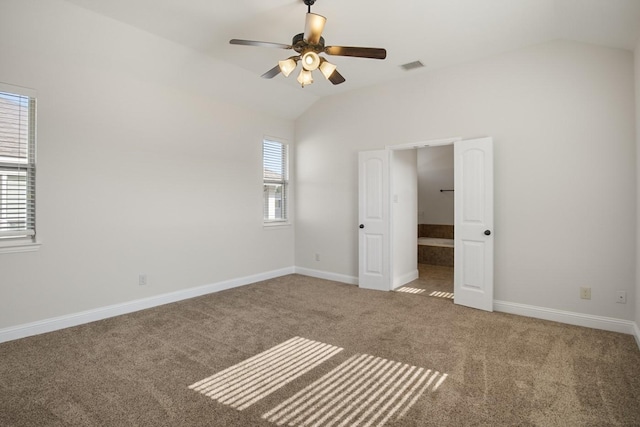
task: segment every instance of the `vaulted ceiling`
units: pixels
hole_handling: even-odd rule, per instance
[[[282,90],[289,93],[295,85],[303,96],[313,100],[326,96],[504,52],[556,39],[568,39],[632,51],[640,34],[640,0],[410,0],[395,2],[384,0],[317,0],[311,11],[328,18],[323,34],[327,45],[365,46],[387,48],[387,60],[364,59],[333,56],[329,58],[346,79],[345,83],[334,87],[318,73],[313,84],[302,89],[296,81],[296,73],[285,78],[282,74],[260,83],[266,85],[285,85],[290,87]],[[249,39],[289,44],[293,35],[303,32],[306,8],[302,0],[66,0],[71,3],[123,22],[248,70],[256,78],[290,55],[291,51],[268,48],[228,45],[231,38]],[[420,60],[426,67],[406,72],[399,65]]]

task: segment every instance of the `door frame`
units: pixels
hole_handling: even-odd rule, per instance
[[[447,138],[430,140],[392,145],[388,145],[384,148],[391,151],[414,149],[439,146],[452,145],[459,141],[463,141],[463,137],[453,137]],[[394,277],[393,266],[393,258],[394,256],[392,243],[394,238],[395,231],[393,225],[393,209],[390,209],[389,216],[390,214],[389,240],[388,238],[390,255],[389,266],[390,270],[389,279],[389,290],[393,290],[393,282],[392,278]],[[389,198],[388,202],[391,207],[393,195],[389,191]],[[467,138],[469,140],[480,139],[478,138]],[[389,174],[389,179],[391,179],[392,173]],[[490,284],[493,291],[493,283]],[[390,188],[392,188],[392,183],[390,182]],[[390,162],[390,167],[392,166]]]
[[[389,195],[389,256],[390,260],[389,273],[390,278],[389,285],[389,289],[391,291],[405,285],[407,283],[418,278],[418,267],[417,262],[415,273],[411,276],[402,275],[400,283],[396,285],[394,281],[396,277],[395,266],[395,241],[397,232],[394,217],[396,210],[392,208],[394,204],[392,199],[394,196],[390,190]],[[397,151],[416,150],[420,148],[437,147],[441,146],[454,145],[457,141],[462,141],[463,137],[452,137],[450,138],[433,139],[424,141],[419,141],[393,145],[388,145],[384,148],[391,152]],[[394,174],[390,169],[389,178],[389,187],[391,190],[394,186],[393,180]],[[389,162],[389,169],[394,167],[395,162]],[[415,179],[418,180],[417,173]],[[419,196],[416,193],[416,198]]]
[[[388,230],[389,235],[386,241],[387,250],[389,255],[387,266],[389,270],[388,275],[388,285],[383,287],[378,287],[375,289],[390,291],[394,290],[393,281],[394,274],[393,267],[393,261],[394,257],[393,248],[393,241],[395,232],[393,224],[393,209],[391,209],[393,196],[389,190],[388,195],[386,202],[388,206],[389,225]],[[458,141],[462,141],[462,137],[453,137],[451,138],[445,138],[391,145],[385,146],[385,151],[390,152],[404,150],[410,150],[428,147],[435,147],[445,145],[452,145]],[[388,173],[387,181],[388,189],[392,189],[392,173]],[[363,282],[361,267],[359,264],[358,269],[358,281]],[[360,235],[358,241],[359,252],[361,251],[360,244]],[[389,170],[391,167],[391,162],[389,162]],[[416,175],[416,180],[419,178]],[[357,213],[360,217],[360,212]]]
[[[389,223],[388,231],[389,235],[385,245],[389,255],[388,266],[389,270],[388,275],[388,284],[385,286],[377,287],[377,289],[390,291],[394,289],[393,284],[394,271],[393,270],[393,265],[394,252],[393,243],[396,232],[393,219],[393,209],[391,209],[393,196],[391,191],[389,191],[385,201],[388,207]],[[453,145],[457,142],[465,140],[461,137],[453,137],[451,138],[446,138],[392,145],[387,145],[384,150],[390,153],[394,151],[405,150],[409,150],[421,148],[449,145]],[[389,189],[394,185],[391,181],[393,175],[390,169],[393,165],[389,161],[389,167],[388,180],[387,184]],[[493,296],[493,279],[491,282],[491,293]],[[469,138],[466,140],[474,140],[480,138]],[[454,266],[454,283],[456,279]],[[456,211],[460,208],[456,205]],[[454,304],[456,302],[454,296]]]
[[[452,145],[456,142],[464,139],[461,137],[450,137],[452,138],[447,138],[430,140],[399,144],[395,145],[389,145],[385,146],[386,149],[394,151],[395,150],[402,150],[423,148],[430,147],[448,145]]]

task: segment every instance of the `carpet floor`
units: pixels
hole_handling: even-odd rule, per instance
[[[232,426],[315,425],[356,426],[640,426],[640,352],[632,336],[499,313],[489,313],[457,306],[451,300],[404,293],[361,290],[354,286],[297,275],[292,275],[59,331],[0,344],[0,426]]]

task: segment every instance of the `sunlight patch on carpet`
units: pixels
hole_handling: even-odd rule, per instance
[[[449,299],[453,299],[454,297],[454,293],[445,292],[439,291],[435,291],[431,293],[430,292],[429,296],[443,298]]]
[[[191,385],[188,387],[214,400],[239,410],[245,409],[309,371],[343,350],[342,348],[299,337],[295,337],[268,350]]]
[[[438,372],[364,354],[356,354],[316,381],[263,415],[262,418],[278,425],[300,426],[304,425],[323,426],[381,426],[390,420],[395,421],[404,416],[426,390],[436,391],[449,375]]]
[[[425,289],[416,288],[408,287],[402,287],[395,290],[398,292],[402,292],[415,294],[419,294],[425,292]]]

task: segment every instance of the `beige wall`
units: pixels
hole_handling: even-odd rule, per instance
[[[0,328],[31,322],[293,266],[293,228],[262,229],[262,137],[269,134],[293,142],[293,122],[239,106],[233,99],[247,98],[246,93],[230,93],[226,86],[244,72],[216,62],[190,50],[58,0],[42,1],[4,0],[0,6],[0,82],[34,88],[38,93],[37,231],[43,247],[36,253],[0,254]],[[148,286],[138,286],[138,273],[148,274]]]
[[[357,152],[401,143],[457,136],[469,138],[486,135],[494,137],[495,161],[495,296],[498,300],[629,320],[633,319],[633,304],[615,304],[615,291],[626,290],[632,296],[635,286],[636,174],[633,57],[631,52],[571,42],[556,41],[451,68],[422,72],[406,79],[323,99],[296,121],[298,190],[296,241],[296,265],[313,268],[313,252],[326,253],[322,270],[357,277]],[[592,301],[579,299],[579,287],[592,287]]]

